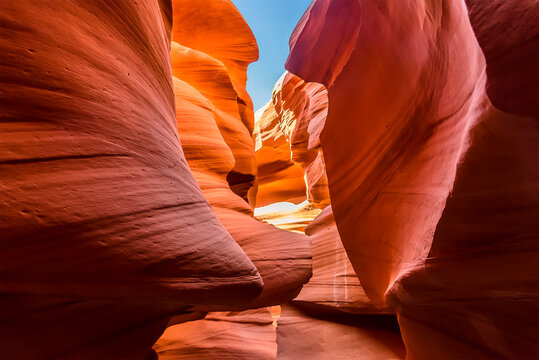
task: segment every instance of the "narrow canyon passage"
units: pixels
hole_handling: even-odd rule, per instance
[[[539,359],[539,46],[539,6],[535,0],[400,0],[313,0],[290,26],[288,53],[280,60],[274,55],[259,59],[268,34],[253,33],[251,20],[284,25],[291,15],[272,21],[270,7],[298,12],[299,3],[233,0],[47,0],[0,2],[1,125],[0,134],[0,359],[238,359],[285,360],[366,359]],[[266,71],[284,70],[260,105],[260,92],[246,80],[255,61],[267,64],[268,59],[284,63]]]

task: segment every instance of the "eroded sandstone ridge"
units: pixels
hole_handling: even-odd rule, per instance
[[[391,309],[386,306],[376,306],[366,295],[342,244],[330,205],[324,161],[319,137],[327,116],[328,105],[326,88],[319,83],[305,82],[290,73],[285,73],[275,85],[271,101],[257,112],[255,123],[255,141],[259,171],[257,203],[278,202],[255,210],[255,215],[260,219],[290,231],[301,231],[310,236],[313,259],[313,276],[294,299],[281,306],[281,312],[277,322],[277,359],[288,360],[301,358],[318,359],[351,359],[359,357],[366,359],[395,359],[404,358],[405,352],[396,318]]]
[[[257,172],[252,139],[253,108],[245,89],[245,67],[258,56],[256,43],[243,19],[228,1],[176,1],[173,9],[170,1],[143,0],[98,2],[21,1],[1,4],[2,48],[2,147],[0,164],[2,183],[2,230],[0,262],[2,332],[0,340],[1,358],[145,358],[173,315],[172,323],[187,321],[210,309],[245,309],[279,303],[294,296],[311,274],[308,240],[304,235],[288,233],[250,218],[253,209],[244,200]],[[192,32],[199,23],[198,39]],[[237,54],[228,50],[240,44]],[[211,23],[221,20],[221,28]]]
[[[230,2],[209,0],[175,0],[173,10],[173,30],[171,56],[177,119],[180,139],[187,162],[202,192],[213,208],[219,220],[257,267],[264,284],[262,293],[253,301],[242,299],[234,306],[196,306],[198,311],[258,308],[278,304],[295,297],[311,274],[311,257],[308,238],[302,234],[294,234],[255,220],[248,196],[249,192],[256,194],[256,187],[252,189],[257,173],[254,144],[252,140],[254,121],[252,103],[245,89],[247,65],[258,58],[258,48],[253,35],[239,12]],[[236,359],[257,357],[270,359],[275,357],[275,331],[269,309],[263,308],[254,312],[208,314],[204,320],[171,326],[155,346],[160,358],[175,359],[182,354],[190,358],[230,356]],[[194,330],[206,333],[205,337],[194,337],[190,335]],[[242,334],[251,331],[261,336],[251,335],[244,339]],[[187,345],[190,351],[182,350]],[[223,332],[228,333],[221,338]]]
[[[286,68],[269,101],[256,115],[245,87],[247,66],[258,58],[258,48],[251,30],[230,0],[69,0],[16,1],[0,3],[1,122],[0,165],[0,359],[290,359],[385,359],[534,358],[539,357],[539,241],[539,194],[538,59],[539,7],[535,0],[401,0],[314,0],[292,34]]]

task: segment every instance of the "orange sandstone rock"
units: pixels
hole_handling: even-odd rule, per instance
[[[255,131],[256,154],[259,174],[258,181],[257,206],[265,206],[275,202],[288,201],[299,203],[306,199],[313,205],[322,208],[329,204],[329,197],[324,160],[319,147],[319,132],[327,115],[327,92],[322,85],[315,83],[306,83],[299,78],[289,73],[285,73],[276,84],[274,88],[271,101],[264,107],[257,112]]]
[[[256,175],[254,148],[247,112],[253,112],[245,90],[245,73],[247,64],[258,56],[258,50],[253,36],[238,10],[228,1],[207,0],[203,1],[174,1],[174,29],[171,51],[172,73],[174,79],[179,136],[186,159],[204,195],[214,209],[220,221],[263,274],[264,290],[255,302],[238,302],[236,310],[278,304],[294,297],[311,275],[309,240],[305,235],[289,233],[258,221],[252,218],[252,209],[245,200],[246,191],[239,195],[234,190],[238,184],[230,184],[230,172]],[[196,35],[190,36],[179,29],[197,29]],[[244,98],[244,105],[239,108],[236,98]],[[219,41],[227,31],[226,41]],[[213,309],[202,306],[202,310]],[[231,309],[228,305],[221,310]],[[247,166],[240,170],[239,166]]]
[[[306,227],[305,232],[311,239],[311,250],[313,254],[313,276],[293,301],[294,306],[301,308],[303,305],[311,309],[316,308],[322,313],[326,312],[331,313],[337,311],[348,313],[364,314],[391,313],[388,308],[378,308],[374,306],[363,290],[350,262],[340,239],[333,215],[331,206],[327,206],[318,217]]]
[[[334,315],[321,315],[315,311],[300,310],[289,304],[282,306],[282,313],[278,321],[277,332],[277,341],[278,345],[277,360],[314,359],[312,360],[335,359],[387,360],[404,359],[406,353],[401,338],[398,325],[393,315]]]
[[[176,359],[263,359],[268,360],[275,359],[277,349],[275,340],[276,336],[275,329],[272,324],[272,318],[268,308],[250,310],[234,313],[212,313],[204,319],[172,326],[167,329],[154,347],[159,356],[159,360]]]
[[[253,150],[248,139],[253,130],[254,117],[251,100],[245,89],[247,65],[258,59],[258,48],[253,34],[239,12],[230,1],[197,0],[174,0],[173,10],[174,14],[173,41],[195,51],[202,53],[210,62],[217,63],[225,69],[227,75],[220,78],[211,79],[210,82],[225,81],[230,84],[211,85],[207,83],[200,89],[206,97],[209,91],[209,97],[218,110],[217,121],[225,139],[234,154],[236,162],[227,177],[232,189],[245,200],[248,190],[253,184],[256,173],[256,166],[253,155]],[[204,74],[208,65],[196,62],[195,73]],[[204,82],[210,79],[203,76],[197,78]],[[186,77],[189,69],[183,68],[182,72]],[[182,63],[188,67],[189,63]]]

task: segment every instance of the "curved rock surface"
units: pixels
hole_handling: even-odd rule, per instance
[[[539,4],[533,0],[416,0],[314,0],[292,33],[287,70],[276,84],[270,101],[255,115],[246,87],[246,67],[258,58],[258,48],[251,30],[231,0],[39,1],[22,0],[0,4],[1,129],[0,160],[0,359],[173,359],[180,358],[281,359],[374,359],[537,358],[539,354],[539,254],[538,67]]]
[[[2,223],[0,274],[2,297],[2,325],[0,349],[4,358],[68,357],[73,358],[145,357],[171,315],[191,304],[223,305],[251,300],[261,292],[262,282],[254,265],[220,223],[198,187],[182,154],[175,120],[173,87],[170,66],[169,2],[139,1],[86,2],[26,1],[2,3],[0,14],[3,35],[0,44],[2,55],[2,148],[0,152]]]
[[[306,200],[315,207],[323,208],[329,204],[329,196],[325,171],[324,159],[319,147],[319,134],[327,115],[327,93],[325,87],[317,83],[307,83],[292,74],[285,72],[274,87],[271,101],[258,111],[256,116],[255,131],[256,157],[259,175],[258,179],[257,206],[265,206],[273,203],[285,201],[299,203]]]
[[[246,164],[255,164],[255,155],[252,137],[252,119],[253,111],[250,99],[245,90],[247,64],[258,58],[258,51],[254,37],[238,10],[228,1],[205,0],[196,1],[176,0],[174,4],[173,31],[171,54],[172,70],[176,100],[176,112],[180,139],[187,162],[204,195],[215,211],[219,220],[255,264],[264,281],[263,293],[252,303],[237,302],[237,310],[279,304],[294,297],[311,275],[309,240],[306,236],[286,232],[252,218],[252,209],[246,199],[246,192],[236,193],[238,183],[230,184],[230,173],[256,175],[256,167],[252,168]],[[193,29],[197,29],[195,37],[189,35]],[[231,309],[228,305],[220,310]]]
[[[275,359],[277,350],[275,329],[272,323],[272,318],[268,308],[255,309],[236,313],[212,313],[204,319],[168,327],[154,347],[159,356],[159,360],[194,359],[242,359],[249,360],[253,359],[268,360]]]
[[[240,310],[278,304],[293,298],[311,275],[311,258],[308,237],[302,234],[292,234],[252,218],[253,211],[247,199],[247,193],[256,194],[256,188],[250,189],[256,175],[254,144],[252,140],[253,112],[251,101],[245,90],[247,64],[258,57],[258,50],[253,35],[240,14],[229,1],[176,1],[174,7],[171,59],[179,136],[187,162],[202,192],[213,208],[219,220],[255,264],[264,281],[263,292],[253,301],[238,301],[236,306],[209,306],[204,304],[191,308],[199,311]],[[275,331],[269,310],[264,307],[260,310],[231,313],[210,313],[202,320],[170,326],[153,347],[161,359],[187,358],[274,359],[276,350]]]
[[[318,313],[299,309],[287,304],[282,306],[282,313],[278,321],[277,334],[277,360],[311,359],[316,360],[332,359],[347,360],[357,359],[364,360],[391,360],[404,359],[406,352],[401,339],[399,328],[394,316],[384,315],[347,315],[326,314],[322,316]]]
[[[473,29],[487,61],[487,73],[488,77],[486,91],[491,101],[496,108],[511,114],[539,118],[539,69],[537,65],[539,61],[539,22],[537,21],[539,12],[539,3],[532,0],[511,1],[497,0],[486,2],[478,0],[466,0]]]
[[[531,270],[539,260],[539,249],[531,234],[538,229],[538,165],[536,148],[539,134],[536,121],[496,110],[486,97],[485,84],[489,84],[489,96],[505,110],[528,101],[500,85],[511,76],[500,75],[496,62],[533,77],[534,71],[519,66],[530,61],[521,55],[533,48],[528,22],[505,36],[498,46],[494,40],[494,23],[519,23],[512,10],[498,2],[484,6],[479,2],[470,1],[472,28],[464,1],[423,2],[347,1],[351,6],[344,12],[341,1],[317,0],[309,8],[292,35],[287,69],[307,81],[319,81],[328,88],[329,111],[321,137],[334,215],[345,248],[367,294],[377,304],[388,303],[396,309],[409,358],[525,358],[539,354],[536,339],[525,334],[537,334],[538,323],[523,320],[538,313],[537,271]],[[523,1],[515,11],[525,8],[537,16],[537,7]],[[515,115],[530,114],[529,103],[516,110]],[[490,56],[488,45],[493,44],[493,54],[506,49],[503,56]],[[530,91],[529,80],[520,83],[520,91]],[[332,55],[312,57],[312,52]],[[485,14],[496,14],[496,20],[489,18]],[[509,79],[518,83],[520,75]],[[341,41],[333,41],[339,33]]]
[[[225,140],[233,153],[236,161],[231,172],[227,175],[227,179],[234,191],[246,200],[249,188],[253,185],[256,171],[254,152],[250,138],[253,128],[254,117],[251,100],[245,89],[247,65],[258,59],[258,48],[254,37],[249,27],[231,1],[197,0],[192,1],[174,0],[173,13],[174,11],[173,41],[199,53],[203,61],[199,58],[191,59],[195,62],[184,61],[180,63],[184,66],[180,71],[184,75],[181,79],[188,82],[210,99],[216,108],[216,120]],[[190,66],[195,66],[193,73],[194,79],[203,83],[199,87],[185,79],[188,75]],[[220,67],[220,72],[210,67]]]
[[[331,206],[327,206],[306,228],[305,233],[311,237],[311,250],[313,254],[313,276],[303,288],[299,295],[293,300],[294,306],[300,308],[304,305],[309,308],[318,308],[320,312],[326,311],[330,313],[337,311],[348,313],[363,314],[392,313],[388,308],[376,308],[366,295],[355,273],[342,244],[334,219]]]

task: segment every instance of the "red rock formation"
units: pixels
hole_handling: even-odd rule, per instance
[[[252,216],[252,208],[246,200],[248,190],[256,174],[254,147],[252,139],[253,111],[250,99],[245,90],[246,66],[259,56],[256,42],[246,23],[231,2],[210,0],[200,1],[178,1],[174,3],[173,33],[171,57],[179,134],[185,156],[192,172],[204,195],[216,212],[219,220],[255,264],[263,279],[264,287],[259,297],[251,302],[238,302],[238,306],[219,307],[203,305],[193,308],[201,311],[243,309],[279,304],[294,297],[311,275],[309,240],[304,234],[293,234],[256,220]],[[227,313],[210,313],[205,319],[169,327],[154,347],[160,358],[211,358],[215,357],[252,358],[275,358],[275,333],[269,311],[265,308],[254,313],[259,317],[253,321],[253,312]]]
[[[276,84],[274,88],[271,101],[263,108],[259,110],[255,128],[256,157],[259,169],[257,202],[257,206],[262,206],[281,201],[301,202],[307,200],[314,206],[322,208],[329,204],[329,197],[324,160],[319,147],[319,133],[327,115],[327,92],[322,85],[315,83],[306,83],[299,78],[289,73],[285,73]]]
[[[391,313],[387,308],[378,308],[373,305],[364,292],[343,247],[333,216],[331,206],[327,206],[317,218],[306,227],[305,233],[311,237],[311,250],[313,254],[313,276],[300,293],[293,301],[296,307],[306,306],[310,308],[316,307],[322,312],[326,311],[330,313],[336,311],[348,313],[364,314]]]
[[[539,60],[539,48],[538,44],[539,24],[537,17],[539,13],[539,5],[537,1],[529,0],[512,1],[494,0],[486,2],[478,0],[466,0],[472,26],[486,59],[488,76],[486,89],[489,98],[496,108],[515,115],[539,117],[539,68],[537,64]]]
[[[250,99],[245,90],[247,64],[258,57],[258,51],[254,37],[238,10],[228,1],[205,0],[193,1],[175,0],[174,5],[174,31],[172,41],[171,57],[176,99],[176,111],[180,138],[186,159],[204,195],[214,209],[221,223],[249,256],[261,274],[264,282],[263,292],[255,301],[248,304],[238,302],[237,310],[278,304],[294,297],[311,275],[309,239],[303,235],[289,233],[251,218],[252,209],[245,200],[246,191],[240,194],[234,192],[238,184],[230,184],[230,172],[255,175],[255,158],[251,132],[253,111]],[[195,37],[180,29],[197,29]],[[224,46],[234,50],[228,52]],[[232,309],[228,304],[224,309]]]
[[[2,358],[68,357],[75,358],[145,357],[172,314],[191,304],[222,305],[249,301],[260,293],[262,282],[253,264],[220,223],[197,186],[182,155],[175,119],[173,91],[169,55],[169,25],[170,2],[140,1],[86,2],[20,1],[2,3],[0,13],[3,36],[0,41],[2,70],[2,149],[0,153],[2,224],[0,271],[2,298],[2,327],[0,343]]]
[[[394,315],[389,315],[390,310],[376,308],[365,294],[357,277],[354,272],[343,247],[329,205],[306,229],[306,234],[312,235],[311,249],[313,253],[313,276],[294,300],[282,306],[277,329],[278,359],[296,359],[300,358],[319,359],[403,359],[406,353],[401,338],[397,321]]]
[[[216,120],[222,132],[227,132],[230,136],[224,135],[225,140],[233,153],[236,161],[231,172],[227,175],[227,179],[234,191],[245,199],[256,175],[256,167],[252,143],[249,139],[253,129],[254,117],[251,100],[245,89],[247,65],[258,59],[258,48],[252,32],[235,7],[230,1],[196,0],[192,1],[174,0],[174,16],[173,40],[190,49],[200,52],[205,61],[201,63],[192,63],[184,62],[183,66],[196,65],[195,74],[200,82],[207,82],[198,90],[212,101],[216,108]],[[208,82],[208,71],[214,71],[205,67],[211,63],[227,73],[210,80],[217,83],[212,87]],[[184,67],[181,74],[187,75]]]
[[[278,350],[277,355],[278,360],[310,359],[317,360],[329,359],[350,360],[354,359],[373,360],[404,359],[405,351],[400,335],[398,325],[393,316],[385,315],[352,315],[348,314],[344,316],[334,314],[322,316],[315,312],[306,312],[289,305],[284,305],[278,322],[277,333]]]
[[[256,207],[263,207],[278,202],[293,202],[297,204],[306,200],[306,187],[304,179],[304,173],[300,164],[296,164],[291,160],[290,145],[280,126],[279,117],[272,102],[270,102],[256,112],[255,130],[254,134],[256,147],[256,159],[258,167],[256,202]]]
[[[534,358],[538,356],[539,246],[535,238],[539,227],[538,94],[537,44],[539,5],[533,0],[444,0],[440,1],[314,0],[292,35],[288,70],[278,82],[271,99],[254,123],[252,103],[245,89],[246,67],[258,57],[257,43],[247,25],[230,0],[152,0],[91,2],[83,1],[22,1],[0,4],[2,86],[0,173],[2,210],[0,248],[0,359],[214,358],[313,359],[321,358],[414,359],[495,358]],[[258,218],[292,232],[281,230],[252,218],[256,201]],[[266,306],[285,303],[276,327],[279,308]]]
[[[289,231],[304,231],[311,237],[311,250],[313,254],[313,276],[294,300],[284,305],[278,320],[278,359],[317,358],[356,358],[360,356],[369,359],[403,358],[405,352],[395,316],[390,314],[390,309],[377,307],[367,298],[343,248],[333,217],[331,207],[327,207],[313,222],[314,217],[321,212],[312,205],[324,207],[329,201],[324,163],[320,146],[320,134],[327,116],[327,92],[321,84],[307,83],[287,72],[275,85],[271,101],[259,113],[255,125],[256,152],[259,169],[257,205],[278,201],[295,201],[298,196],[306,201],[298,205],[287,202],[277,202],[255,210],[256,217]],[[292,168],[300,174],[293,176]],[[325,192],[315,191],[323,186]],[[372,339],[379,338],[377,342]]]
[[[276,358],[276,338],[275,329],[272,324],[272,319],[268,308],[257,309],[236,313],[212,313],[204,319],[168,327],[154,347],[158,353],[160,360],[175,359],[262,359],[270,360]]]
[[[378,305],[388,301],[397,311],[409,358],[525,358],[539,354],[536,340],[537,324],[524,320],[537,314],[537,271],[533,270],[539,259],[539,250],[532,234],[537,229],[538,193],[537,143],[539,132],[535,121],[501,112],[493,108],[485,96],[485,61],[467,16],[467,9],[463,1],[423,2],[347,1],[351,6],[344,12],[342,1],[315,1],[299,23],[292,37],[287,69],[308,81],[319,81],[328,87],[329,112],[321,138],[326,164],[333,210],[339,231],[351,261],[369,297]],[[511,10],[499,4],[483,6],[470,0],[475,31],[487,56],[487,70],[491,63],[488,47],[495,35],[485,33],[498,19],[502,23],[517,23]],[[529,37],[529,26],[524,25],[493,47],[492,55],[516,47],[516,52],[493,57],[511,69],[527,62],[521,55],[536,48]],[[528,97],[520,99],[500,85],[501,71],[495,66],[488,71],[489,94],[506,110],[523,103],[527,104],[517,112],[530,114]],[[497,20],[485,18],[484,14],[497,14]],[[521,91],[534,90],[521,82]],[[329,56],[312,56],[313,52]],[[510,80],[517,82],[521,75]]]

